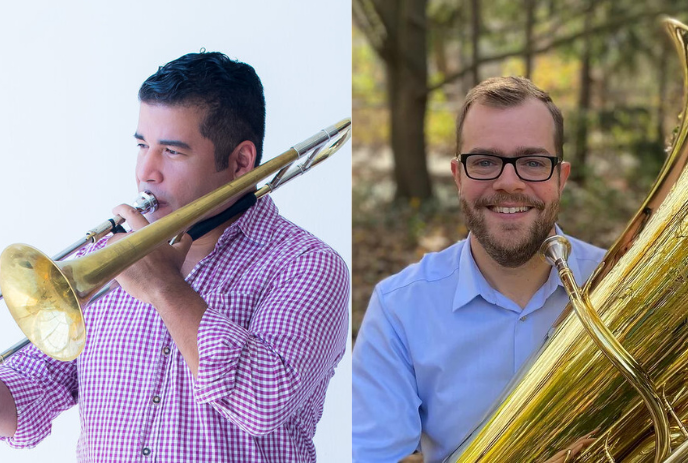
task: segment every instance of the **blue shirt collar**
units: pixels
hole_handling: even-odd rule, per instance
[[[548,279],[534,295],[523,310],[515,303],[505,297],[493,288],[489,284],[480,271],[472,255],[470,244],[470,235],[465,239],[460,255],[458,280],[453,303],[453,311],[458,310],[477,297],[482,297],[485,301],[508,310],[518,312],[525,316],[544,306],[547,299],[562,285],[555,267],[551,269]],[[575,248],[572,248],[568,263],[578,284],[582,285],[584,281],[582,277],[576,256]],[[563,232],[559,226],[555,225],[555,233],[563,236]]]

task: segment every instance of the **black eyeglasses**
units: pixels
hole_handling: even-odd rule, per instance
[[[522,180],[530,182],[541,182],[549,180],[553,173],[555,166],[562,161],[556,156],[540,155],[532,155],[513,157],[505,157],[496,155],[479,153],[459,154],[460,162],[464,165],[465,173],[469,178],[477,180],[493,180],[498,178],[502,174],[505,164],[512,164],[518,177]]]

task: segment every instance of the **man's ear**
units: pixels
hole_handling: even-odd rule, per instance
[[[560,194],[562,193],[565,186],[567,180],[570,174],[571,166],[569,162],[562,161],[560,166],[559,185]]]
[[[229,158],[229,164],[228,168],[232,170],[235,179],[236,178],[247,173],[253,169],[257,155],[257,151],[255,145],[250,141],[246,140],[242,142],[234,149]]]
[[[457,191],[460,192],[461,190],[461,167],[459,159],[456,158],[451,160],[451,170],[454,181],[457,187]]]

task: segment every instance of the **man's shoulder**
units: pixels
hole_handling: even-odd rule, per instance
[[[570,259],[575,258],[575,265],[574,269],[578,269],[577,277],[580,278],[581,283],[589,278],[602,260],[606,252],[604,249],[598,247],[567,235],[566,237],[569,241],[572,249]]]
[[[461,252],[467,240],[462,240],[440,251],[425,254],[419,262],[411,264],[399,272],[384,279],[377,286],[377,290],[383,295],[392,293],[403,288],[416,287],[419,289],[423,286],[431,287],[435,284],[445,280],[455,274],[459,267]]]
[[[276,219],[277,226],[271,241],[274,246],[282,247],[286,249],[302,253],[311,252],[317,252],[330,253],[340,256],[334,249],[321,239],[305,229],[282,216],[278,215]]]
[[[581,240],[571,236],[567,235],[566,236],[572,246],[572,251],[575,255],[576,259],[580,261],[589,261],[597,263],[601,262],[602,259],[606,252],[606,250]]]
[[[257,204],[251,216],[239,224],[245,236],[260,245],[264,245],[268,248],[280,249],[291,254],[300,254],[308,252],[323,252],[338,255],[331,247],[318,237],[282,216],[271,198],[263,197]]]

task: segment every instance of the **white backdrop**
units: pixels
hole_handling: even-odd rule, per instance
[[[3,9],[0,30],[0,250],[15,242],[28,243],[51,255],[67,246],[96,224],[109,217],[112,207],[135,198],[134,168],[136,152],[135,131],[138,111],[137,92],[141,83],[161,65],[188,52],[220,51],[254,66],[265,87],[267,122],[264,159],[269,159],[335,121],[351,115],[351,9],[350,0],[289,2],[280,0],[167,1],[123,0],[115,2],[28,0]],[[282,214],[321,238],[337,250],[351,267],[350,143],[328,161],[273,195]],[[324,415],[316,431],[316,446],[320,462],[350,462],[351,394],[350,353],[346,353],[329,388]],[[14,450],[0,443],[0,462],[50,461],[56,463],[74,461],[79,425],[76,408],[56,419],[52,435],[32,450]],[[0,303],[0,350],[4,350],[23,337],[4,305]]]

